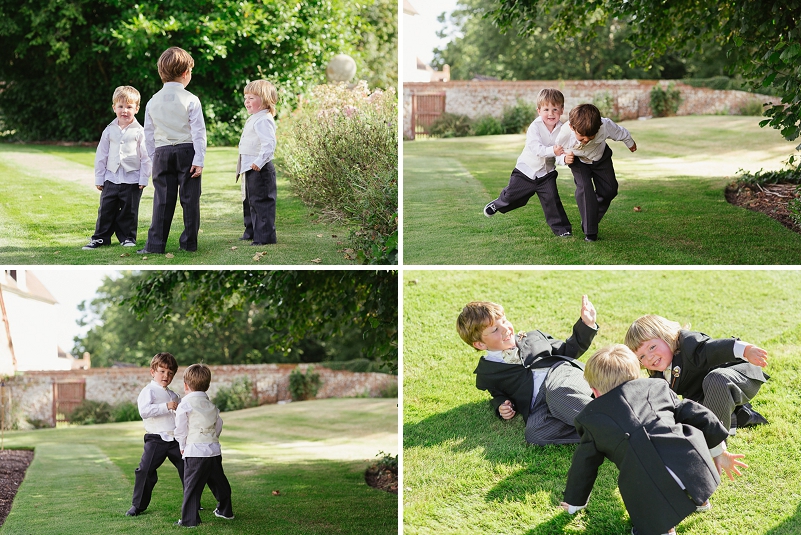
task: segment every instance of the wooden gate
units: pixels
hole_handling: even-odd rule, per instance
[[[446,93],[439,93],[417,94],[412,96],[412,125],[413,139],[419,135],[426,136],[430,135],[430,126],[445,112],[445,107]]]
[[[85,381],[79,382],[71,382],[53,383],[53,419],[56,424],[62,423],[70,421],[70,416],[75,408],[85,399]]]

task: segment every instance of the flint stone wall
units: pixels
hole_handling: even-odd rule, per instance
[[[34,371],[14,376],[6,381],[6,388],[10,390],[12,403],[25,418],[53,422],[53,384],[57,382],[85,382],[85,399],[116,404],[126,401],[135,403],[141,390],[152,379],[148,367],[138,368],[98,368],[86,370],[62,371]],[[212,398],[220,387],[230,387],[235,380],[244,376],[250,377],[260,404],[274,403],[290,400],[289,385],[289,374],[297,367],[304,372],[312,365],[322,380],[317,395],[317,399],[361,396],[378,397],[383,390],[398,383],[397,376],[378,373],[358,373],[324,368],[320,365],[294,364],[263,364],[259,365],[232,365],[210,366],[212,373],[212,381],[208,394]],[[184,367],[180,367],[170,388],[183,397],[183,375]]]
[[[700,115],[725,113],[738,114],[741,107],[755,98],[763,102],[779,103],[781,98],[733,90],[717,90],[693,87],[678,81],[636,80],[576,80],[572,81],[464,81],[403,83],[404,138],[411,139],[412,95],[444,93],[446,97],[445,112],[466,115],[471,118],[488,115],[501,119],[504,107],[516,105],[518,99],[535,104],[537,95],[542,88],[551,87],[559,89],[565,96],[565,119],[570,110],[578,104],[591,103],[599,94],[608,93],[611,97],[616,111],[615,115],[621,120],[629,120],[652,115],[650,104],[650,92],[657,83],[665,89],[672,82],[680,92],[683,100],[676,115]]]

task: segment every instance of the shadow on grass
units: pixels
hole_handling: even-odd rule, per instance
[[[469,452],[482,451],[484,458],[492,465],[524,464],[526,468],[513,473],[499,482],[485,494],[485,501],[498,503],[521,501],[527,496],[544,492],[549,495],[551,505],[557,508],[562,500],[567,475],[576,446],[570,445],[537,446],[526,444],[524,437],[524,427],[521,417],[505,422],[492,415],[487,402],[475,402],[462,405],[443,413],[439,413],[412,424],[403,424],[404,448],[423,448],[447,444],[455,452]],[[590,503],[593,515],[582,515],[586,533],[622,533],[627,529],[628,521],[624,506],[617,492],[617,469],[611,462],[604,462],[599,471]],[[564,533],[566,528],[576,517],[563,513],[556,516],[534,528],[528,535],[539,535]]]
[[[786,519],[780,524],[772,528],[765,532],[765,535],[795,535],[801,533],[801,505],[799,505],[794,515]]]

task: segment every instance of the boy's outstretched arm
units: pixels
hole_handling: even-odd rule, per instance
[[[723,451],[720,455],[712,458],[718,471],[722,475],[724,471],[730,480],[734,480],[733,474],[742,475],[738,468],[739,467],[747,468],[748,465],[736,459],[744,458],[745,454],[733,454],[727,451]]]
[[[588,327],[595,328],[596,324],[596,318],[597,314],[595,308],[589,300],[587,295],[582,295],[582,302],[581,313],[580,315],[582,320]]]

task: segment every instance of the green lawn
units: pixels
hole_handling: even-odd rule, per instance
[[[216,504],[208,488],[203,494],[200,533],[239,534],[380,534],[395,535],[398,531],[398,496],[366,486],[363,471],[374,462],[379,451],[398,454],[398,412],[396,399],[332,399],[266,406],[223,414],[224,427],[221,439],[224,469],[230,482],[235,519],[228,521],[212,515]],[[179,520],[182,496],[180,481],[169,460],[161,467],[150,507],[139,517],[123,516],[130,506],[134,474],[142,452],[142,422],[133,422],[24,432],[5,432],[5,447],[35,447],[35,457],[18,492],[11,513],[0,531],[0,535],[101,534],[157,534],[177,532],[173,522]]]
[[[546,224],[538,199],[533,197],[525,207],[487,219],[481,209],[505,187],[526,139],[523,134],[404,142],[404,180],[403,255],[405,265],[447,264],[622,265],[728,265],[801,264],[801,237],[766,216],[727,204],[723,189],[740,170],[779,169],[796,145],[783,139],[776,129],[758,128],[759,117],[713,116],[687,116],[623,123],[637,143],[638,151],[631,154],[622,143],[610,142],[620,189],[600,227],[598,242],[584,243],[571,171],[558,165],[560,195],[574,229],[574,238],[556,239]]]
[[[191,253],[179,251],[178,240],[183,228],[181,207],[177,206],[167,246],[172,258],[162,255],[137,255],[134,248],[123,248],[113,239],[113,246],[91,251],[82,250],[94,232],[100,193],[93,186],[49,176],[46,169],[66,167],[93,177],[94,148],[0,144],[0,260],[10,264],[132,265],[139,266],[162,265],[274,265],[354,264],[344,256],[349,230],[344,226],[319,223],[319,213],[306,207],[299,199],[291,194],[288,181],[282,177],[280,160],[275,161],[278,172],[277,227],[278,243],[267,247],[254,247],[237,239],[243,232],[240,186],[234,182],[237,148],[209,148],[203,175],[201,202],[201,223],[198,252]],[[139,210],[138,248],[144,247],[152,213],[153,183],[144,190]],[[20,166],[20,153],[43,159],[45,169]],[[254,261],[257,252],[267,252]]]
[[[734,483],[726,479],[712,497],[713,509],[707,513],[693,515],[680,524],[677,533],[689,535],[788,535],[801,533],[801,418],[801,273],[795,271],[685,270],[620,270],[440,271],[406,270],[404,274],[403,336],[403,442],[403,504],[405,535],[466,533],[624,535],[632,528],[616,486],[617,469],[608,461],[603,464],[587,509],[572,517],[558,508],[575,446],[526,446],[521,418],[505,422],[492,415],[487,392],[476,390],[473,371],[481,354],[467,346],[455,332],[455,320],[463,305],[472,300],[491,300],[504,305],[507,316],[518,331],[538,328],[563,340],[578,319],[582,294],[588,294],[597,310],[600,330],[583,362],[598,348],[622,341],[628,325],[641,314],[658,313],[716,337],[737,336],[769,351],[769,379],[752,404],[771,424],[739,431],[729,442],[729,451],[745,454],[749,467]]]

